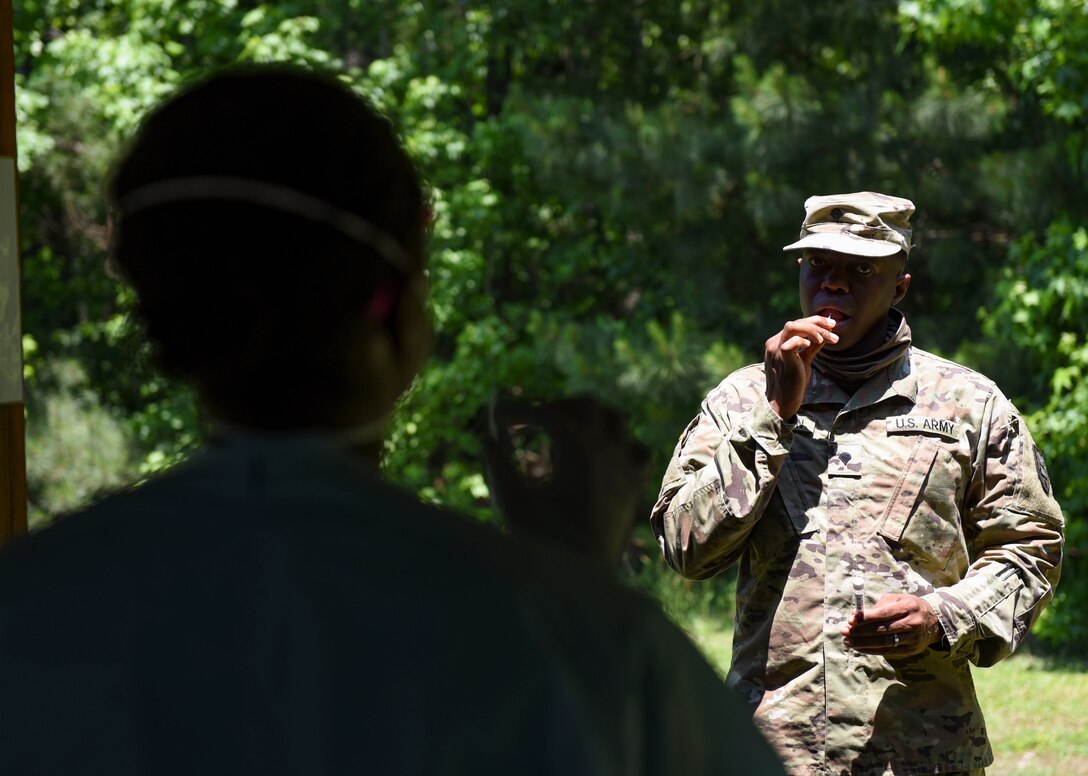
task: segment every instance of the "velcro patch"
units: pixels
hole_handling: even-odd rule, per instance
[[[957,440],[961,438],[960,424],[953,420],[947,418],[931,417],[916,415],[902,415],[886,418],[887,434],[935,434],[950,439]]]

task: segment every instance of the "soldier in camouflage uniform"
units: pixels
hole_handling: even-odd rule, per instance
[[[1013,404],[983,375],[914,347],[904,315],[894,307],[908,291],[911,201],[864,192],[809,198],[800,239],[784,250],[799,249],[801,317],[767,340],[764,364],[739,369],[712,391],[678,442],[650,520],[667,562],[687,578],[704,579],[739,563],[733,658],[728,680],[753,705],[757,722],[794,774],[866,774],[979,773],[994,760],[968,665],[989,666],[1013,652],[1051,596],[1060,568],[1064,524],[1039,450]],[[855,583],[863,611],[855,613]]]

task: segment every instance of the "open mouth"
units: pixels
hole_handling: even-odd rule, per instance
[[[833,319],[836,323],[840,323],[849,319],[850,316],[838,310],[830,308],[823,308],[818,311],[818,315]]]

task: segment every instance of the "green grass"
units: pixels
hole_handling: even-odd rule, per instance
[[[1053,663],[1035,655],[1019,653],[993,667],[973,672],[981,706],[985,714],[996,761],[987,771],[988,776],[1088,776],[1088,663]],[[687,630],[723,676],[729,664],[732,636],[729,623],[722,623],[704,618],[695,618]]]
[[[1049,665],[1044,659],[1028,654],[1017,654],[990,668],[974,671],[975,683],[995,752],[995,765],[988,771],[999,776],[1012,773],[1021,776],[1088,776],[1088,665]]]

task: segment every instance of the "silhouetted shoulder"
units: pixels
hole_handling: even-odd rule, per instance
[[[720,727],[721,714],[747,716],[685,637],[646,599],[578,560],[512,539],[452,513],[422,505],[316,438],[240,441],[204,453],[147,485],[106,500],[18,543],[0,555],[0,713],[6,718],[50,719],[49,726],[24,725],[0,753],[4,773],[34,763],[40,773],[337,772],[345,768],[385,773],[673,773],[716,773],[737,754]],[[737,728],[750,755],[763,753],[748,724]]]

